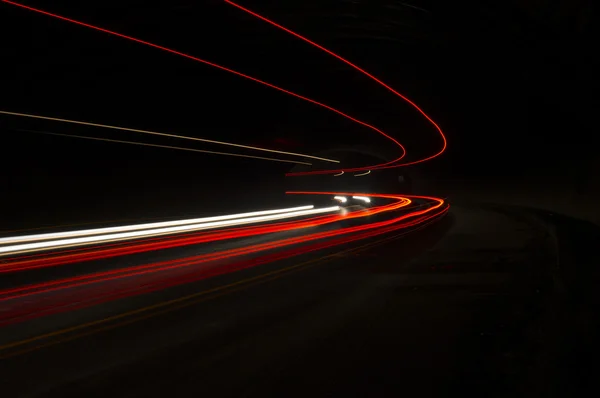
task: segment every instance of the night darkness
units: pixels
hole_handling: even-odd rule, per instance
[[[298,1],[294,2],[252,2],[245,5],[331,48],[390,84],[428,112],[447,134],[449,148],[442,157],[416,168],[421,177],[435,182],[435,189],[443,194],[448,181],[460,180],[468,184],[537,180],[556,181],[567,189],[587,194],[595,189],[598,170],[595,150],[598,139],[592,119],[594,113],[595,17],[591,2],[564,2],[563,7],[519,0],[491,6],[475,2],[421,2],[418,9],[395,2]],[[2,4],[2,109],[220,140],[305,153],[316,153],[340,143],[385,146],[387,142],[369,131],[327,111],[246,80],[184,58]],[[231,195],[251,199],[254,193],[267,190],[278,198],[288,184],[283,176],[291,167],[285,164],[49,136],[19,131],[31,130],[189,146],[200,149],[219,150],[219,146],[145,137],[127,133],[2,116],[3,219],[16,229],[42,217],[44,224],[91,221],[99,217],[126,218],[194,213],[197,203],[216,211]],[[415,158],[436,152],[441,143],[433,128],[408,105],[333,58],[219,1],[196,2],[182,0],[155,7],[139,2],[53,2],[51,11],[189,53],[262,79],[336,107],[395,135]],[[44,1],[26,3],[44,9]]]
[[[0,395],[4,397],[298,397],[600,397],[600,251],[600,157],[598,153],[598,6],[591,0],[238,0],[172,0],[160,2],[119,0],[85,1],[0,0]],[[271,24],[266,17],[348,59],[347,63]],[[73,19],[124,35],[129,39],[76,24]],[[70,18],[70,22],[35,11],[31,7]],[[406,148],[406,158],[400,157],[395,138]],[[406,167],[384,168],[395,162],[415,163]],[[351,62],[397,90],[397,94]]]

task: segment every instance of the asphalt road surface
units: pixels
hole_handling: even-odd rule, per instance
[[[556,229],[541,216],[524,210],[455,206],[447,216],[426,228],[407,235],[385,235],[365,241],[314,252],[123,300],[72,311],[1,328],[1,390],[6,397],[55,397],[272,396],[454,396],[558,396],[589,391],[594,369],[567,355],[580,335],[570,327],[568,291],[577,284],[564,275],[557,259],[566,257]],[[569,363],[577,363],[589,373],[566,374]],[[578,345],[579,352],[597,352],[597,347]],[[577,297],[592,307],[596,296]]]

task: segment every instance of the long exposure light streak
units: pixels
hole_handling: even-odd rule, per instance
[[[143,237],[155,236],[168,234],[181,233],[238,225],[263,222],[294,217],[299,217],[338,211],[340,206],[333,206],[331,207],[298,211],[286,213],[221,221],[217,221],[187,225],[160,228],[138,231],[126,232],[56,240],[21,244],[0,247],[0,256],[12,255],[52,249],[78,246],[123,240],[128,240]]]
[[[20,258],[0,265],[0,273],[20,271],[61,265],[84,261],[88,261],[163,249],[217,241],[219,240],[234,239],[271,233],[296,230],[334,223],[339,221],[367,217],[404,208],[412,203],[411,199],[402,196],[378,194],[380,198],[392,200],[392,203],[343,214],[328,215],[296,221],[283,222],[262,226],[248,227],[222,231],[218,232],[170,239],[162,241],[149,240],[141,243],[131,242],[126,245],[104,247],[89,251],[78,251],[63,253],[53,256],[32,257]],[[292,195],[296,192],[288,192]],[[334,195],[334,193],[322,193]]]
[[[372,200],[368,197],[364,196],[354,196],[351,198],[362,201],[366,203],[370,203],[371,201]]]
[[[220,275],[314,251],[369,238],[401,229],[411,228],[415,231],[424,228],[447,213],[448,207],[427,216],[423,216],[416,220],[407,222],[401,225],[392,225],[374,231],[369,230],[348,236],[342,236],[332,240],[328,240],[297,248],[293,248],[282,252],[266,255],[250,260],[243,260],[224,267],[215,267],[198,271],[194,270],[187,275],[158,279],[158,283],[150,283],[140,287],[136,284],[129,288],[106,292],[96,292],[96,296],[92,295],[84,300],[79,300],[75,305],[69,300],[60,304],[55,302],[32,310],[26,308],[16,312],[6,313],[0,316],[0,325],[4,325],[61,312],[68,308],[72,310],[130,296],[136,294],[148,293],[184,283],[188,283]],[[27,289],[15,292],[11,296],[0,298],[0,301],[10,300],[67,288],[83,286],[114,279],[122,279],[131,275],[122,274],[99,280],[78,281],[72,286],[73,280],[65,280],[66,285],[53,287],[47,286],[36,286],[43,290],[35,290],[32,285]],[[211,257],[197,260],[187,259],[177,262],[170,262],[170,266],[160,269],[149,269],[141,273],[146,275],[175,268],[181,268],[221,259],[221,257]],[[387,239],[393,239],[411,232],[410,230]],[[236,253],[240,255],[249,253]]]
[[[246,149],[275,153],[286,155],[304,157],[328,162],[339,163],[337,160],[319,157],[304,154],[282,151],[269,149],[213,140],[158,132],[103,124],[86,122],[60,118],[49,117],[45,116],[21,113],[0,110],[0,114],[46,120],[61,122],[80,125],[133,132],[150,135],[195,141],[241,148]],[[211,152],[215,154],[219,152]]]
[[[166,278],[161,278],[159,283],[122,289],[115,291],[105,292],[94,297],[88,297],[84,300],[79,300],[75,303],[68,301],[61,306],[60,303],[40,308],[26,309],[16,313],[5,313],[0,322],[3,325],[20,322],[37,317],[63,312],[67,309],[73,310],[92,305],[97,305],[109,301],[127,297],[136,294],[149,293],[181,284],[193,282],[223,274],[228,273],[278,260],[300,254],[314,251],[378,235],[378,231],[367,231],[362,233],[323,242],[318,242],[312,245],[254,258],[250,261],[243,260],[225,267],[220,267],[209,270],[204,269],[200,272],[195,272],[182,276]],[[173,304],[179,304],[185,300],[203,295],[207,292],[201,291],[190,295],[163,302],[153,306],[127,313],[113,316],[94,322],[94,324],[104,323],[122,318],[126,315],[134,314],[138,315],[142,312],[152,308],[164,307]],[[413,225],[413,229],[388,237],[385,241],[396,239],[401,236],[423,228],[439,219],[447,212],[448,208],[421,219]],[[6,344],[0,350],[18,347],[28,342],[40,340],[49,335],[45,334],[23,341]],[[88,324],[83,324],[70,329],[75,330],[85,328]],[[384,232],[393,232],[393,226],[386,228]],[[301,267],[302,263],[291,268],[295,269]],[[32,291],[23,295],[36,294]],[[274,271],[279,274],[285,270]]]
[[[0,238],[0,245],[20,243],[53,239],[60,239],[84,236],[114,233],[120,232],[177,226],[181,225],[194,224],[245,218],[295,212],[314,209],[314,205],[301,206],[288,208],[258,211],[217,216],[160,222],[136,224],[120,226],[78,230],[52,233],[38,234],[10,237]]]
[[[329,216],[323,216],[309,220],[305,220],[298,222],[293,222],[279,223],[263,227],[250,227],[213,234],[201,236],[199,241],[193,238],[184,238],[185,242],[180,245],[186,245],[214,241],[213,236],[219,239],[231,239],[260,234],[267,233],[287,231],[304,227],[322,225],[333,222],[351,218],[359,218],[396,210],[406,207],[412,202],[410,199],[398,196],[390,195],[373,195],[381,198],[392,199],[397,199],[394,203],[373,208],[367,211],[356,212],[347,217],[343,217],[337,216],[333,217]],[[288,192],[291,194],[315,194],[311,192]],[[1,267],[5,267],[16,264],[12,263]],[[306,224],[298,228],[297,224]],[[44,266],[51,265],[45,261]],[[174,247],[172,244],[165,247]],[[234,250],[244,250],[242,248]],[[24,269],[32,269],[28,267]],[[179,244],[174,246],[180,246]]]
[[[230,0],[222,0],[225,2],[281,30],[319,49],[332,56],[366,76],[405,101],[420,113],[434,127],[441,137],[442,143],[441,149],[433,155],[415,161],[399,164],[392,164],[398,162],[400,158],[393,160],[393,161],[371,167],[344,169],[347,171],[356,171],[363,170],[367,168],[384,168],[404,166],[420,163],[434,158],[442,154],[445,150],[447,146],[447,141],[444,133],[437,123],[429,116],[414,102],[365,70],[332,51],[305,37],[263,16],[240,5]],[[300,175],[316,174],[316,171],[308,171],[310,172],[288,173],[289,176]],[[341,170],[329,171],[319,171],[320,174],[338,172]],[[397,141],[386,134],[383,134],[388,138],[399,145]]]
[[[205,153],[209,154],[248,158],[294,164],[312,165],[313,163],[290,160],[281,159],[239,154],[188,148],[163,145],[144,143],[133,141],[118,140],[94,137],[56,133],[41,131],[18,129],[18,131],[23,131],[31,133],[65,137],[99,141],[134,145],[167,149],[177,150],[200,153]]]
[[[297,33],[229,0],[223,0],[227,3],[284,31],[316,47],[350,66],[388,90],[408,103],[427,119],[437,130],[442,140],[442,148],[437,152],[430,156],[410,162],[398,163],[404,156],[406,152],[403,146],[391,136],[371,125],[350,116],[332,107],[261,80],[234,70],[190,55],[119,33],[45,11],[8,0],[1,0],[5,3],[26,9],[66,21],[110,34],[130,40],[200,62],[251,80],[325,108],[375,131],[390,140],[401,149],[403,155],[389,162],[376,165],[348,169],[307,171],[303,172],[288,173],[287,176],[295,176],[317,174],[331,174],[343,171],[361,171],[367,169],[384,169],[410,165],[426,161],[435,158],[445,151],[447,145],[447,141],[442,130],[425,112],[412,101],[385,83],[356,65],[330,50]]]
[[[0,291],[0,301],[16,298],[13,294],[31,294],[40,293],[39,289],[54,286],[59,289],[64,287],[64,283],[87,281],[85,284],[107,281],[106,277],[115,278],[144,274],[148,272],[156,272],[179,267],[181,264],[190,265],[236,256],[250,254],[256,252],[334,236],[345,235],[358,231],[371,230],[384,226],[389,226],[403,220],[416,217],[433,211],[441,207],[443,201],[438,204],[420,212],[410,213],[403,216],[382,222],[349,228],[339,231],[331,231],[314,234],[303,237],[285,239],[272,242],[229,250],[224,252],[210,253],[182,259],[165,261],[158,263],[139,266],[73,277],[61,280],[32,285]],[[398,226],[401,228],[418,225],[420,222],[412,222]],[[382,231],[373,231],[378,235]],[[45,289],[42,293],[48,292]]]
[[[395,160],[400,160],[404,157],[406,152],[403,146],[396,140],[381,130],[369,124],[351,116],[333,107],[304,96],[251,76],[206,60],[162,46],[116,32],[56,14],[8,0],[2,0],[2,2],[65,21],[119,37],[152,47],[202,63],[247,79],[266,86],[321,107],[331,111],[345,118],[372,130],[394,142],[402,152],[401,156]],[[325,170],[324,173],[337,173],[343,170]]]
[[[196,271],[183,276],[166,278],[161,278],[158,283],[132,287],[103,293],[79,301],[75,304],[70,301],[50,305],[32,310],[22,310],[16,313],[6,313],[0,320],[0,324],[5,325],[23,321],[41,316],[45,316],[65,311],[66,309],[73,310],[139,294],[149,293],[185,283],[189,283],[224,274],[229,273],[306,253],[377,236],[383,233],[390,233],[401,229],[412,228],[412,229],[390,237],[384,241],[388,241],[421,229],[438,220],[447,213],[448,207],[429,216],[423,217],[416,221],[406,223],[401,226],[392,226],[375,231],[368,231],[323,242],[319,242],[299,248],[293,248],[282,252],[260,256],[250,260],[242,260],[224,267],[223,266],[201,271]],[[37,292],[27,292],[19,297],[23,297]],[[14,343],[7,346],[16,346],[22,343]],[[193,265],[195,264],[180,264],[180,266]],[[161,302],[161,306],[171,302]],[[295,268],[301,266],[301,264],[292,267]],[[179,297],[175,302],[183,299]],[[7,348],[4,345],[1,349]],[[195,296],[203,292],[192,295]]]
[[[369,171],[362,173],[353,175],[356,177],[364,176],[370,174],[371,172],[371,170],[367,170]]]
[[[343,228],[337,231],[327,231],[294,238],[281,239],[277,241],[229,250],[219,253],[211,253],[178,260],[171,260],[158,263],[86,275],[78,276],[57,281],[48,282],[0,291],[0,301],[10,300],[27,295],[43,293],[69,287],[80,286],[116,279],[168,270],[220,259],[249,254],[271,249],[333,237],[337,237],[355,233],[367,231],[367,235],[357,236],[348,239],[343,238],[345,242],[355,239],[361,239],[386,232],[418,225],[432,218],[441,215],[436,210],[442,208],[444,201],[436,198],[418,196],[413,198],[425,199],[437,203],[423,210],[411,212],[389,220],[369,223],[359,226]],[[320,247],[324,247],[333,243],[325,241]],[[411,219],[416,219],[402,224],[398,223]],[[311,192],[295,192],[299,193],[314,194]],[[301,254],[304,250],[300,250],[295,254]],[[336,244],[342,244],[341,240]]]
[[[0,302],[9,304],[0,311],[0,326],[93,305],[228,273],[282,259],[403,230],[407,233],[430,224],[448,212],[448,206],[443,199],[425,196],[331,192],[296,192],[290,194],[331,195],[342,204],[348,197],[368,203],[376,197],[378,206],[341,213],[341,206],[316,209],[310,206],[182,220],[0,238],[0,273],[29,271],[35,269],[163,249],[270,234],[267,240],[236,241],[203,248],[204,253],[185,257],[132,266],[128,259],[121,268],[117,261],[109,269],[95,268],[97,264],[76,264],[71,276],[0,290]],[[378,165],[336,170],[322,170],[293,173],[287,175],[332,174],[338,176],[348,172],[367,172],[355,176],[367,175],[373,170],[404,166],[429,160],[441,154],[446,148],[446,139],[440,127],[414,103],[367,72],[324,47],[229,0],[223,1],[316,47],[350,66],[401,98],[421,113],[440,133],[443,143],[441,151],[429,157],[406,163],[400,163],[405,154],[404,148],[394,138],[373,126],[352,117],[332,107],[231,69],[158,45],[7,0],[3,2],[179,55],[259,83],[331,111],[374,131],[395,143],[402,152],[401,157]],[[0,111],[0,113],[150,134],[303,157],[338,163],[336,160],[217,141],[41,116]],[[134,142],[51,133],[47,134],[133,144]],[[239,243],[239,247],[226,249],[230,243]],[[141,144],[175,149],[187,149],[159,145]],[[215,152],[220,154],[247,157],[251,156]],[[271,158],[254,157],[266,160],[287,161]],[[211,151],[188,149],[192,151],[215,153]],[[286,160],[291,163],[311,164]]]

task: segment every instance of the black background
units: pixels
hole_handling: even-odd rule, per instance
[[[597,181],[597,128],[595,124],[596,12],[591,1],[538,2],[520,1],[484,4],[489,2],[292,0],[284,2],[246,0],[240,3],[343,55],[415,101],[445,130],[449,143],[447,153],[418,170],[439,180],[502,181],[528,176],[572,181],[576,189],[585,193]],[[1,54],[0,109],[152,130],[306,153],[316,153],[341,143],[387,146],[385,139],[330,112],[263,86],[191,60],[5,4],[0,4]],[[23,129],[141,141],[211,150],[228,150],[224,147],[171,139],[158,139],[128,133],[0,116],[1,133],[2,229],[95,220],[174,216],[265,205],[280,199],[290,165],[41,135],[19,131]],[[441,142],[435,130],[410,106],[335,59],[219,0],[177,0],[153,6],[141,1],[25,2],[30,5],[178,50],[243,72],[335,107],[391,133],[407,147],[409,160],[436,152]]]

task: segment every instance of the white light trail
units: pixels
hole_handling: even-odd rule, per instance
[[[194,224],[252,217],[301,211],[314,209],[314,205],[306,205],[297,207],[259,211],[218,216],[169,221],[138,224],[119,226],[79,230],[51,233],[39,234],[0,238],[0,245],[39,241],[54,239],[60,239],[94,235],[107,234],[121,232],[127,232],[139,230],[177,226],[181,225]]]
[[[125,240],[130,240],[145,237],[189,232],[203,230],[214,229],[229,226],[233,226],[270,221],[288,218],[293,218],[317,214],[332,212],[341,210],[339,206],[333,206],[331,207],[298,211],[279,214],[211,222],[138,231],[73,238],[6,246],[0,247],[0,256],[14,255],[39,251],[64,248]]]
[[[334,198],[332,199],[339,201],[341,203],[345,203],[347,202],[347,198],[343,196],[334,196]]]
[[[371,173],[371,170],[368,170],[367,172],[359,174],[356,174],[354,175],[355,177],[367,175]]]
[[[353,199],[360,200],[364,202],[369,203],[371,202],[371,199],[369,197],[363,196],[352,196]]]
[[[75,135],[55,133],[41,131],[18,129],[18,131],[24,131],[34,133],[66,137],[92,140],[110,142],[128,144],[151,147],[155,147],[180,150],[194,152],[205,153],[219,155],[225,155],[229,156],[249,158],[289,163],[308,165],[312,165],[313,163],[281,159],[239,154],[214,151],[187,148],[144,143],[133,141],[129,141],[109,139],[104,138],[90,137]]]
[[[190,140],[222,145],[231,146],[241,148],[282,154],[286,155],[303,157],[335,163],[341,163],[337,160],[318,157],[310,155],[262,148],[245,145],[213,140],[184,136],[130,128],[94,123],[65,119],[36,115],[21,113],[5,111],[0,110],[0,114],[4,114],[9,115],[62,122],[89,126],[106,128],[110,129],[134,132],[151,135]]]
[[[344,174],[344,171],[341,171],[340,173],[332,175],[335,176],[340,176]]]

